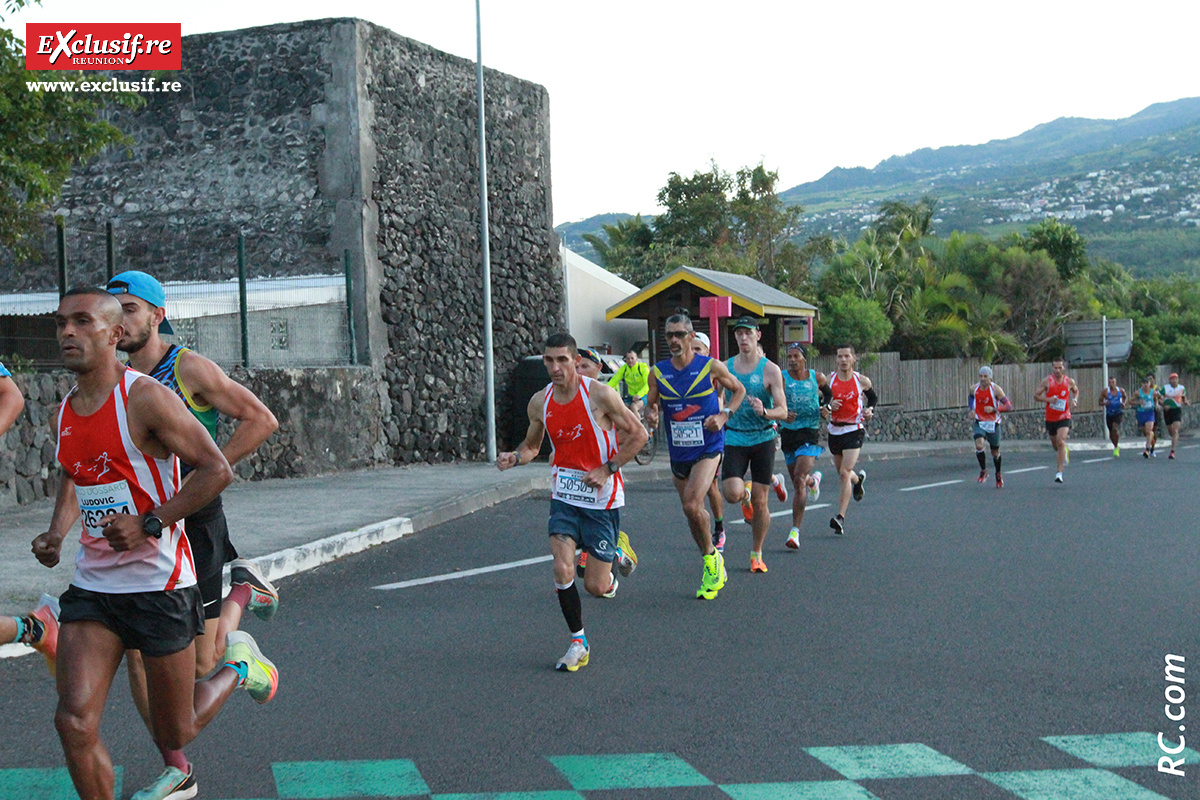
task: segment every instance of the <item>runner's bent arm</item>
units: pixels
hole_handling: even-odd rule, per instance
[[[762,415],[765,419],[778,420],[787,420],[788,412],[783,385],[782,372],[778,366],[772,362],[768,362],[765,369],[767,373],[767,379],[772,399],[773,407],[768,409],[764,408]]]
[[[719,387],[718,392],[722,388],[728,390],[731,394],[722,412],[708,417],[704,423],[705,429],[712,431],[718,430],[726,424],[729,418],[740,406],[746,395],[745,387],[741,383],[729,370],[727,366],[721,361],[713,360],[710,369],[714,383]]]
[[[130,435],[137,447],[148,455],[159,458],[172,454],[193,467],[190,477],[173,497],[151,511],[167,527],[208,504],[233,481],[232,469],[208,433],[177,396],[163,385],[151,380],[137,380],[130,389],[127,408]],[[142,526],[143,517],[124,514],[111,514],[97,521],[103,528],[103,533],[115,550],[127,550],[141,543],[147,536]]]
[[[648,439],[648,433],[637,416],[626,406],[617,392],[609,387],[594,384],[592,388],[592,396],[589,401],[613,422],[613,428],[618,444],[617,454],[611,459],[617,469],[630,461],[642,448]],[[604,485],[613,473],[605,463],[590,471],[583,481],[589,485],[597,487]]]
[[[526,437],[515,451],[497,454],[496,467],[502,471],[530,462],[537,456],[540,450],[545,431],[542,419],[542,410],[545,398],[545,388],[532,396],[527,406],[527,414],[529,421]]]
[[[32,543],[32,552],[41,564],[51,569],[59,562],[62,542],[80,515],[74,489],[73,479],[69,475],[62,473],[51,522],[48,531],[35,538]],[[53,439],[57,442],[58,428],[58,414],[50,416],[50,423]]]
[[[1048,397],[1049,379],[1045,377],[1040,384],[1034,398],[1036,403],[1044,403],[1048,402]]]
[[[659,392],[657,386],[657,382],[652,369],[648,377],[648,393],[645,402],[644,414],[648,425],[652,428],[657,427],[659,418]]]
[[[204,405],[210,405],[225,416],[239,421],[235,431],[221,450],[231,467],[256,450],[279,427],[276,418],[266,405],[248,389],[229,378],[221,368],[209,359],[192,352],[181,353],[178,365],[181,381],[195,398]]]

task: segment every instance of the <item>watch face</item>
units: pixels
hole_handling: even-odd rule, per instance
[[[147,515],[143,523],[143,528],[148,535],[155,537],[160,537],[162,532],[163,526],[161,519],[154,515]]]

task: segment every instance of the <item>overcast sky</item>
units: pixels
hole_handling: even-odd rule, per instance
[[[924,147],[977,143],[1010,136],[1061,116],[1120,119],[1153,103],[1200,95],[1196,48],[1200,3],[1143,1],[1127,7],[1073,0],[1010,0],[1004,3],[938,2],[820,2],[613,0],[599,4],[566,0],[482,0],[484,64],[545,86],[550,94],[555,224],[613,211],[655,213],[655,195],[671,171],[689,174],[714,160],[727,171],[762,161],[780,174],[780,189],[816,179],[834,167],[873,166],[889,156]],[[171,3],[44,0],[44,5],[8,18],[20,37],[26,22],[182,22],[184,35],[332,16],[356,16],[462,57],[475,58],[474,0],[364,0]]]

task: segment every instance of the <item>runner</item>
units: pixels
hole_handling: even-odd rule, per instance
[[[1171,439],[1171,448],[1168,459],[1173,461],[1178,443],[1182,417],[1182,407],[1191,404],[1187,398],[1185,387],[1180,384],[1178,373],[1170,373],[1168,383],[1160,389],[1163,411],[1163,420]]]
[[[974,426],[973,435],[980,472],[978,482],[983,483],[987,476],[984,448],[985,442],[990,445],[996,479],[996,488],[1004,488],[1001,470],[1002,458],[999,453],[1001,437],[1000,426],[1001,421],[1000,413],[1011,410],[1012,406],[1001,387],[992,382],[993,370],[987,366],[982,366],[979,371],[979,380],[969,395],[969,407]]]
[[[9,370],[0,361],[0,437],[4,434],[12,425],[23,410],[25,403],[23,396],[19,388],[11,377]]]
[[[1152,454],[1155,442],[1155,435],[1154,430],[1156,419],[1156,409],[1157,393],[1154,387],[1154,381],[1152,375],[1147,375],[1143,380],[1141,387],[1138,392],[1136,412],[1137,425],[1146,438],[1143,454],[1144,458],[1149,459]]]
[[[721,472],[722,493],[728,502],[741,502],[746,520],[752,527],[752,546],[750,554],[750,572],[764,573],[768,571],[762,556],[762,549],[770,524],[767,492],[774,489],[781,502],[787,500],[787,488],[782,474],[773,474],[777,435],[773,421],[787,419],[787,408],[780,368],[761,354],[759,319],[743,315],[731,326],[740,352],[725,362],[731,373],[745,388],[746,398],[726,423],[725,456]],[[748,467],[751,475],[750,485],[743,482]]]
[[[631,401],[630,406],[636,415],[641,418],[645,400],[648,390],[649,365],[640,361],[636,351],[630,350],[624,355],[624,363],[608,381],[609,386],[619,391],[621,382],[625,382],[627,392]]]
[[[840,481],[838,513],[830,520],[830,526],[837,535],[844,535],[845,516],[851,495],[858,502],[864,497],[865,470],[853,471],[865,438],[865,422],[872,420],[877,398],[870,379],[854,370],[857,360],[853,345],[845,344],[836,349],[837,373],[830,378],[831,400],[825,410],[828,417],[828,444]]]
[[[57,458],[65,471],[49,532],[35,538],[32,549],[43,566],[57,565],[63,540],[74,521],[83,515],[83,530],[73,583],[62,596],[57,667],[59,701],[55,720],[75,789],[83,800],[112,800],[115,775],[109,754],[100,738],[100,723],[111,683],[126,649],[141,649],[147,677],[152,735],[160,749],[180,749],[211,721],[236,688],[243,687],[261,704],[275,696],[279,673],[247,633],[229,633],[224,665],[206,680],[196,681],[194,643],[203,626],[200,596],[183,518],[212,500],[233,479],[231,468],[203,427],[168,389],[116,360],[116,345],[124,333],[121,304],[105,290],[88,288],[66,292],[54,317],[64,366],[77,374],[77,383],[61,405],[57,426]],[[180,486],[179,459],[195,467],[188,481]]]
[[[532,397],[527,408],[529,423],[526,437],[515,451],[498,455],[495,466],[503,471],[530,461],[538,455],[544,434],[549,434],[553,445],[552,490],[548,531],[554,563],[554,577],[560,606],[572,638],[569,647],[554,669],[573,672],[589,664],[590,649],[583,625],[580,597],[575,582],[575,552],[580,547],[590,554],[584,582],[587,591],[597,597],[614,597],[619,583],[611,570],[618,548],[619,510],[624,505],[624,482],[619,468],[630,461],[646,442],[647,434],[641,422],[608,385],[577,374],[578,350],[575,339],[566,333],[555,333],[546,340],[543,359],[552,382]]]
[[[173,390],[215,441],[219,414],[237,422],[237,426],[222,452],[231,467],[253,452],[279,427],[274,415],[252,392],[228,378],[218,365],[195,352],[164,341],[160,335],[174,333],[165,316],[165,290],[157,280],[144,272],[128,271],[114,276],[105,287],[122,304],[125,333],[116,348],[129,354],[129,365]],[[220,494],[205,507],[187,516],[185,526],[193,555],[204,610],[205,630],[196,641],[196,678],[209,674],[224,654],[226,634],[239,629],[242,613],[247,607],[262,619],[271,619],[278,606],[278,593],[253,562],[239,557],[230,539]],[[183,796],[196,786],[193,766],[182,751],[163,751],[164,769],[154,783],[134,794],[132,800],[159,800]],[[145,674],[139,652],[131,649],[127,656],[129,681],[136,707],[149,726]],[[228,598],[222,603],[222,569],[225,563],[231,563],[231,588]],[[186,476],[191,467],[181,463],[181,473]]]
[[[785,543],[788,548],[799,549],[799,531],[808,502],[819,499],[822,472],[812,470],[823,449],[819,445],[820,408],[832,396],[826,375],[806,367],[806,352],[800,343],[791,343],[786,350],[787,369],[783,374],[787,413],[785,420],[780,423],[783,455],[790,471],[794,489],[792,519],[793,524]]]
[[[1113,448],[1113,457],[1119,457],[1120,453],[1119,445],[1120,435],[1120,429],[1123,419],[1123,411],[1128,405],[1128,399],[1124,390],[1118,387],[1116,378],[1110,375],[1106,388],[1102,390],[1098,403],[1104,408],[1106,425]]]
[[[704,499],[715,478],[722,456],[725,440],[724,426],[732,412],[730,408],[721,408],[718,393],[723,387],[734,392],[730,405],[735,411],[744,399],[745,391],[722,362],[698,354],[692,349],[693,323],[685,313],[667,317],[664,334],[672,357],[658,362],[651,372],[647,402],[647,419],[656,426],[661,412],[667,416],[667,437],[673,480],[692,534],[704,561],[701,587],[696,594],[697,599],[713,600],[728,579],[723,556],[713,545],[710,518],[704,507]]]
[[[1035,395],[1035,402],[1046,404],[1045,413],[1045,427],[1056,453],[1056,463],[1057,469],[1054,480],[1058,484],[1064,482],[1063,472],[1065,465],[1069,463],[1069,450],[1067,444],[1071,421],[1071,409],[1077,406],[1079,391],[1075,381],[1066,375],[1065,360],[1061,355],[1052,360],[1052,374],[1042,380]]]
[[[709,505],[714,527],[712,538],[713,544],[718,552],[723,552],[726,540],[726,533],[723,520],[724,502],[717,479],[715,477],[706,495]],[[708,357],[710,353],[710,340],[707,334],[694,330],[691,347],[695,353]]]

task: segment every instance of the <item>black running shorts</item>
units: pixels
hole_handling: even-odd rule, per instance
[[[772,485],[776,446],[775,438],[764,442],[749,446],[738,446],[726,445],[724,461],[721,470],[722,481],[731,478],[744,478],[748,467],[750,472],[752,482],[768,486]]]
[[[1045,426],[1047,433],[1050,437],[1054,437],[1059,430],[1064,428],[1069,429],[1071,426],[1071,422],[1070,418],[1056,421],[1046,421]]]
[[[139,592],[116,594],[94,592],[71,585],[60,599],[60,624],[84,621],[100,622],[118,636],[126,649],[138,649],[147,657],[167,656],[185,649],[204,629],[199,588],[194,586],[168,591]]]
[[[846,450],[855,449],[861,449],[865,440],[865,429],[861,428],[857,430],[842,434],[828,434],[828,440],[829,450],[832,455],[838,455],[842,453]]]

